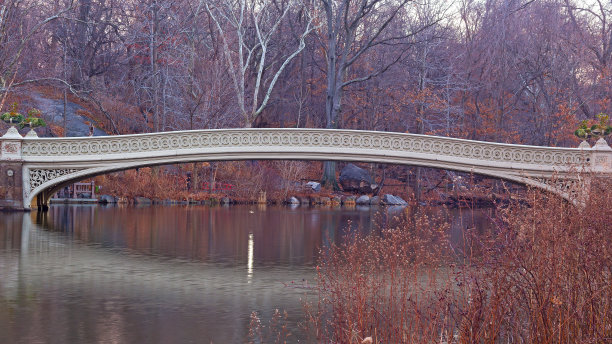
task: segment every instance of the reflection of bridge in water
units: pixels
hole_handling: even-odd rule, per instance
[[[578,171],[608,175],[612,175],[612,150],[602,138],[594,147],[562,148],[505,144],[422,135],[386,132],[314,129],[220,129],[82,138],[40,138],[28,135],[24,138],[15,131],[10,130],[2,138],[2,168],[0,182],[0,208],[29,209],[33,204],[45,208],[52,193],[64,186],[86,178],[110,172],[139,167],[175,163],[205,161],[273,159],[284,160],[327,160],[372,162],[423,166],[472,173],[504,179],[541,188],[568,198],[564,183],[550,183],[553,177],[563,181],[572,179],[572,173]]]

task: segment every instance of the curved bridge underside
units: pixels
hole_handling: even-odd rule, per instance
[[[282,160],[325,160],[371,162],[431,167],[472,173],[495,177],[546,189],[567,198],[562,188],[548,182],[555,176],[568,179],[571,172],[587,170],[612,175],[612,151],[608,146],[576,148],[560,148],[504,144],[413,134],[367,131],[312,129],[222,129],[155,133],[146,134],[77,138],[47,138],[27,137],[17,140],[20,144],[20,160],[23,164],[23,204],[26,209],[39,194],[45,202],[58,188],[85,178],[110,172],[139,167],[176,163],[207,161],[277,159]],[[3,140],[3,152],[8,140]]]

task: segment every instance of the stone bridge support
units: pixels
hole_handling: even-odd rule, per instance
[[[0,157],[0,210],[23,210],[27,208],[23,203],[23,162],[21,158],[21,149],[23,137],[17,131],[14,127],[11,127],[5,135],[1,138]]]
[[[18,161],[2,161],[0,168],[0,210],[24,210],[23,199],[22,175],[23,163]]]

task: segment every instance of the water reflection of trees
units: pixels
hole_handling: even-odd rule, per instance
[[[36,219],[45,229],[64,233],[86,243],[97,243],[104,246],[124,248],[142,253],[200,260],[225,260],[229,262],[242,263],[247,261],[249,233],[253,233],[255,264],[301,264],[314,262],[320,247],[331,241],[343,240],[354,233],[367,233],[372,230],[375,210],[318,208],[297,208],[275,207],[259,208],[255,206],[213,207],[167,207],[157,206],[141,208],[118,207],[52,206],[47,214]]]
[[[392,228],[403,223],[401,219],[417,212],[411,208],[394,209],[359,207],[353,209],[268,207],[244,206],[222,207],[147,207],[143,208],[83,206],[52,206],[48,213],[31,213],[33,221],[49,231],[62,233],[83,242],[133,250],[140,253],[207,261],[221,260],[241,264],[248,260],[249,232],[254,243],[253,252],[256,264],[311,264],[315,261],[320,247],[328,247],[331,242],[343,243],[358,234],[365,234],[385,228]],[[421,210],[433,216],[440,216],[451,225],[451,240],[456,243],[460,242],[462,230],[473,228],[480,231],[489,228],[490,209],[475,210],[430,208]],[[20,247],[23,213],[6,213],[0,225],[0,247],[16,249]]]

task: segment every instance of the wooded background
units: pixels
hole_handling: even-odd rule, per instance
[[[578,146],[572,134],[580,120],[610,111],[612,79],[609,65],[612,58],[612,1],[546,0],[229,0],[4,0],[0,5],[0,111],[6,111],[14,96],[39,86],[92,105],[92,118],[110,134],[233,127],[324,127],[423,133],[489,141],[554,146]],[[52,127],[60,128],[62,123],[50,123]]]

